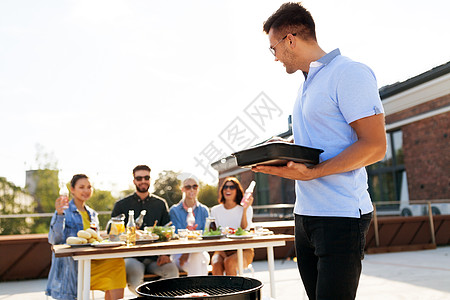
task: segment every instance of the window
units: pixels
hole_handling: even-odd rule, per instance
[[[405,193],[404,189],[406,182],[406,173],[404,165],[404,161],[402,137],[402,130],[390,132],[387,133],[387,150],[386,155],[383,160],[373,165],[367,167],[369,179],[369,192],[374,203],[393,201],[400,201],[401,197]],[[378,210],[392,210],[399,209],[399,204],[388,204],[376,206]]]
[[[256,188],[254,194],[256,194],[255,201],[254,205],[262,205],[269,204],[270,195],[269,188],[269,184],[268,177],[269,175],[261,173],[255,173]]]

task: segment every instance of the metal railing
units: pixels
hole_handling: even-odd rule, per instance
[[[262,211],[267,211],[262,213],[262,214],[274,216],[283,217],[289,218],[293,216],[293,210],[294,204],[271,204],[269,205],[256,205],[252,207],[255,212]],[[14,214],[0,215],[0,219],[28,218],[52,217],[54,213],[29,213],[27,214]],[[111,215],[111,211],[98,211],[99,216],[106,215]]]
[[[254,205],[253,208],[255,214],[279,216],[289,218],[293,218],[293,212],[294,204],[269,204],[267,205]],[[53,213],[39,213],[17,214],[4,214],[0,215],[0,219],[23,218],[53,217]],[[450,199],[440,199],[438,200],[412,200],[408,202],[409,205],[422,204],[422,205],[437,204],[450,204]],[[395,205],[401,206],[402,202],[398,201],[383,201],[381,202],[374,202],[373,204],[375,209],[380,206]],[[385,210],[381,209],[377,212],[379,216],[388,215],[401,215],[399,209],[395,209]],[[99,211],[98,214],[101,215],[110,215],[112,211]],[[443,213],[447,213],[446,211]]]
[[[379,234],[378,217],[386,213],[380,214],[376,206],[391,205],[398,205],[399,207],[395,214],[396,215],[400,215],[402,212],[399,210],[403,207],[410,207],[414,205],[420,205],[424,208],[426,208],[426,214],[421,214],[422,216],[427,215],[429,220],[431,239],[432,244],[436,246],[436,238],[435,234],[434,221],[433,219],[436,212],[437,211],[433,211],[433,207],[438,207],[443,208],[444,214],[450,214],[450,199],[441,199],[437,200],[411,200],[406,203],[400,201],[396,201],[374,202],[373,205],[374,210],[373,221],[374,229],[375,243],[378,248],[380,244]],[[435,204],[444,204],[447,206],[438,206]]]

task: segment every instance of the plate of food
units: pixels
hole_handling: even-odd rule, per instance
[[[136,230],[136,243],[139,244],[151,243],[158,240],[159,238],[160,237],[156,234],[150,233],[146,231],[140,230]]]
[[[221,228],[219,228],[215,230],[208,230],[203,232],[202,237],[204,239],[220,239],[226,237],[226,234],[222,233]]]
[[[202,238],[202,230],[188,230],[187,233],[187,239],[190,240],[201,240]]]
[[[95,230],[88,228],[90,229],[84,230],[78,230],[76,238],[75,236],[71,236],[66,239],[66,244],[72,247],[83,247],[90,246],[93,244],[91,243],[100,242],[103,240],[98,234]]]
[[[104,240],[104,241],[90,244],[94,247],[100,248],[105,247],[113,247],[125,245],[125,242],[121,241],[116,242],[112,242],[107,240]]]
[[[231,234],[227,235],[228,238],[233,239],[247,239],[252,238],[257,235],[255,235],[251,233],[245,235],[241,235]]]
[[[144,230],[145,233],[150,234],[158,235],[158,240],[161,241],[168,241],[172,239],[174,235],[175,231],[175,227],[171,226],[155,226],[151,227],[145,227]]]
[[[233,239],[242,239],[251,238],[255,236],[256,235],[239,227],[233,234],[228,234],[227,237]]]
[[[206,240],[210,240],[219,239],[225,238],[227,236],[224,234],[220,234],[218,235],[202,235],[202,238]]]

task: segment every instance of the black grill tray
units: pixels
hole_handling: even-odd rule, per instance
[[[319,163],[319,157],[323,150],[319,149],[306,147],[284,142],[271,142],[233,153],[232,155],[236,157],[238,166],[245,167],[250,167],[258,165],[285,166],[288,161],[293,161],[298,163],[317,164]]]

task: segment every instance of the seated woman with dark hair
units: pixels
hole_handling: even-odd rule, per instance
[[[240,183],[235,177],[227,177],[220,188],[219,201],[220,204],[211,208],[211,216],[215,218],[216,225],[223,228],[227,227],[237,229],[240,227],[243,229],[249,229],[252,223],[253,211],[251,206],[253,202],[253,197],[250,197],[248,202],[241,206],[240,203],[243,197],[244,192]],[[238,265],[237,250],[232,250],[230,251],[216,251],[213,255],[211,261],[213,275],[223,275],[225,271],[225,275],[237,275]],[[244,249],[243,251],[244,267],[248,266],[253,260],[254,254],[254,249]]]

